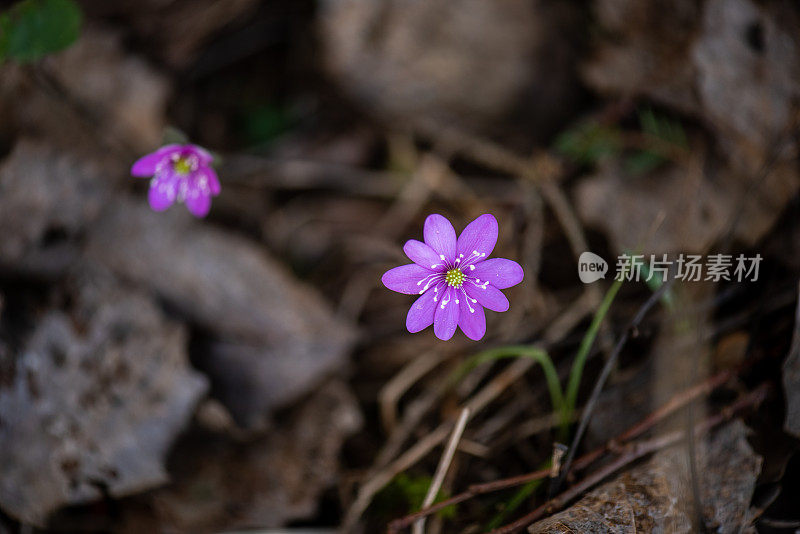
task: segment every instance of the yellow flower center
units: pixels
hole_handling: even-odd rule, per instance
[[[451,269],[446,273],[445,278],[446,283],[451,286],[456,288],[460,288],[466,278],[463,272],[458,269]]]
[[[181,157],[174,161],[173,168],[176,173],[181,175],[185,175],[190,173],[193,169],[193,165],[189,158],[183,158]]]

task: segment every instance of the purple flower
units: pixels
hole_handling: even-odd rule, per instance
[[[213,158],[207,151],[197,145],[189,145],[169,144],[135,162],[131,169],[131,175],[139,177],[152,177],[148,197],[151,208],[156,211],[164,211],[176,201],[185,203],[189,211],[196,217],[203,217],[210,211],[211,197],[220,194],[220,185],[217,175],[210,165]]]
[[[500,290],[516,285],[523,280],[523,270],[519,264],[511,260],[499,258],[488,259],[498,239],[498,223],[493,215],[485,214],[472,221],[456,240],[455,229],[445,217],[434,213],[426,219],[424,227],[424,242],[409,240],[404,246],[404,252],[414,263],[393,268],[382,275],[382,283],[391,290],[406,294],[421,295],[410,308],[406,322],[408,331],[415,334],[433,324],[435,335],[441,340],[450,340],[458,327],[472,340],[481,340],[486,330],[484,308],[499,312],[507,311],[510,303]]]

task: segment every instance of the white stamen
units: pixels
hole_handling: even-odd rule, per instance
[[[429,289],[434,282],[436,282],[437,278],[441,278],[443,276],[442,273],[433,273],[416,282],[419,287],[424,281],[425,285],[417,294],[422,294]]]
[[[466,296],[466,301],[465,301],[470,312],[470,313],[474,313],[475,309],[470,305],[470,301],[471,299],[474,303],[478,302],[474,299],[473,299],[467,295],[466,291],[465,291],[462,286],[461,290],[464,296],[465,298]]]
[[[486,256],[486,253],[481,253],[474,249],[469,256],[464,259],[461,265],[470,265],[470,270],[474,270],[473,264],[482,258]],[[463,253],[461,256],[463,257]]]

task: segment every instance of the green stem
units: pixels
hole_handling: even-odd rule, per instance
[[[605,295],[601,304],[594,316],[589,328],[583,338],[574,362],[570,372],[566,396],[566,401],[562,413],[562,429],[568,425],[575,407],[583,370],[592,346],[602,323],[615,297],[622,285],[622,280],[615,280]]]
[[[507,517],[511,514],[531,495],[542,485],[545,479],[539,479],[528,482],[520,488],[498,514],[495,515],[485,528],[486,532],[494,530],[505,523]],[[550,462],[548,461],[541,465],[545,468],[550,467]]]

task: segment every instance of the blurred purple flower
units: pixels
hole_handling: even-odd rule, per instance
[[[131,169],[131,175],[139,177],[152,177],[148,197],[151,208],[156,211],[164,211],[176,201],[185,203],[189,211],[196,217],[204,217],[210,211],[211,197],[220,194],[220,184],[216,173],[210,166],[213,157],[204,149],[195,145],[169,144],[135,162]]]
[[[406,322],[408,331],[415,334],[433,324],[435,335],[441,340],[450,340],[458,327],[472,340],[481,340],[486,330],[484,308],[499,312],[507,311],[510,303],[500,290],[516,285],[523,280],[523,270],[519,264],[511,260],[499,258],[488,259],[498,239],[498,223],[493,215],[485,214],[472,221],[456,240],[455,229],[445,217],[434,213],[426,219],[424,227],[424,242],[409,240],[404,246],[404,252],[414,263],[393,268],[382,275],[382,282],[389,289],[400,293],[421,295],[410,308]]]

